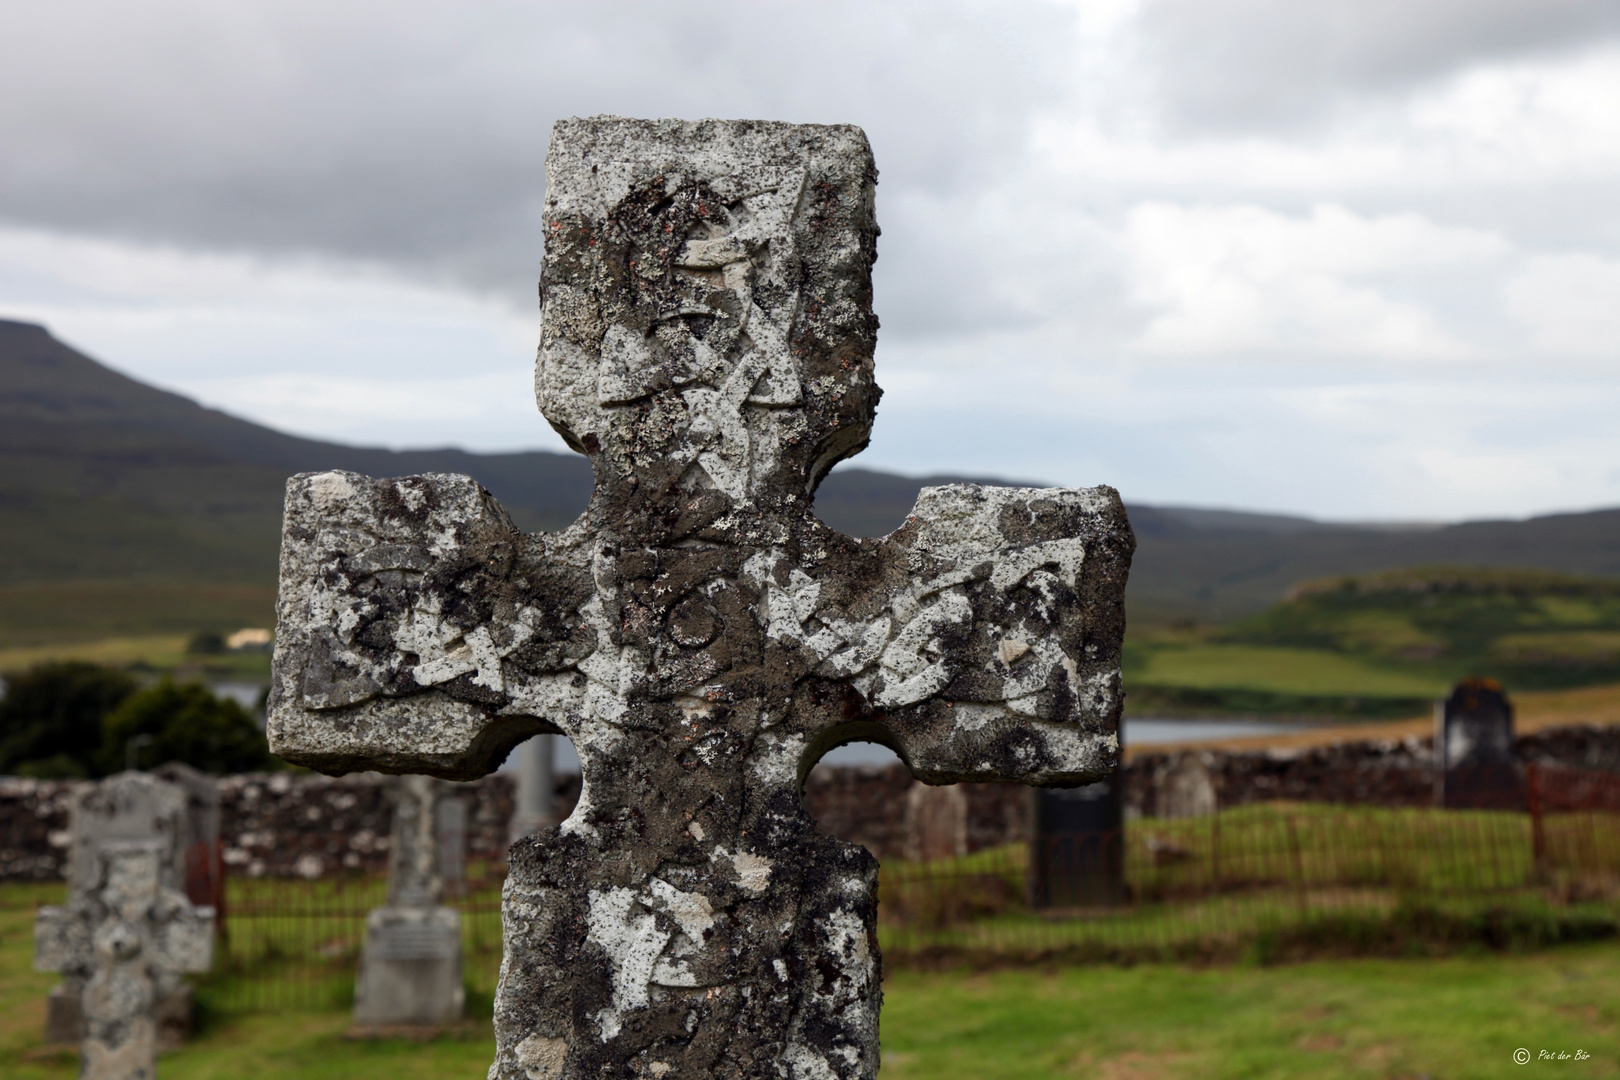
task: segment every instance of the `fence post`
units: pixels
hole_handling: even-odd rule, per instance
[[[1307,906],[1302,858],[1297,830],[1295,815],[1290,811],[1285,816],[1296,885],[1296,899],[1299,915],[1303,919],[1306,914]]]
[[[1527,799],[1531,820],[1532,852],[1532,872],[1538,878],[1544,873],[1545,854],[1544,811],[1541,788],[1541,770],[1539,764],[1531,763],[1527,767]]]

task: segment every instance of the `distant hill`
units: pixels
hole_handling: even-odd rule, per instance
[[[286,435],[127,378],[56,340],[40,325],[0,320],[0,560],[0,642],[21,641],[46,633],[127,632],[204,617],[237,625],[253,610],[264,623],[274,582],[283,484],[293,472],[337,468],[384,476],[444,471],[472,475],[492,491],[526,530],[557,529],[575,518],[588,501],[592,479],[584,457],[555,453],[474,454],[454,449],[399,451],[340,445]],[[1161,622],[1175,619],[1228,620],[1261,609],[1304,579],[1421,564],[1507,566],[1620,577],[1620,510],[1407,530],[1330,524],[1284,516],[1132,504],[1129,511],[1140,543],[1129,586],[1132,618]],[[830,526],[857,535],[883,535],[902,522],[920,487],[963,477],[911,478],[847,467],[830,474],[817,494],[816,513]],[[176,582],[236,587],[245,599],[203,608],[172,603]],[[52,600],[69,582],[74,600],[65,606]],[[153,598],[143,611],[140,587]]]
[[[1438,567],[1419,567],[1371,574],[1323,579],[1297,585],[1283,602],[1231,625],[1216,634],[1219,640],[1258,645],[1322,649],[1454,678],[1486,671],[1522,687],[1558,687],[1620,681],[1620,579],[1579,577],[1542,571]]]

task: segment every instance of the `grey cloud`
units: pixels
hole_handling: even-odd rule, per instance
[[[886,185],[950,192],[983,184],[1022,147],[1031,110],[1059,95],[1071,38],[1069,14],[1048,6],[737,3],[550,4],[270,3],[255,5],[32,5],[10,12],[0,51],[0,136],[0,221],[195,247],[371,260],[531,303],[539,255],[544,152],[551,122],[559,116],[614,112],[636,115],[741,116],[863,124],[877,147]]]
[[[1289,128],[1331,117],[1358,98],[1401,91],[1483,61],[1572,49],[1620,35],[1620,3],[1615,0],[1158,0],[1145,9],[1139,27],[1144,54],[1156,71],[1166,111],[1180,125],[1197,128]]]

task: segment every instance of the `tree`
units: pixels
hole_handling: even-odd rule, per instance
[[[5,696],[0,699],[0,773],[47,778],[90,777],[102,775],[100,759],[104,718],[139,688],[133,677],[119,670],[90,663],[73,661],[41,663],[22,673],[8,676]]]
[[[264,735],[244,708],[232,700],[217,697],[204,686],[196,683],[179,684],[167,679],[128,696],[104,721],[100,765],[108,773],[125,769],[126,752],[131,740],[141,736],[149,737],[138,745],[136,766],[147,768],[177,760],[209,773],[244,772],[273,766]]]

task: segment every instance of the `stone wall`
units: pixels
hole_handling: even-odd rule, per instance
[[[1206,750],[1137,755],[1124,771],[1127,815],[1135,816],[1165,816],[1173,775],[1193,761],[1206,770],[1218,807],[1232,807],[1260,801],[1284,800],[1391,806],[1433,806],[1435,798],[1432,737],[1411,737],[1401,740],[1377,740],[1297,750],[1274,750],[1245,753]],[[1515,738],[1515,754],[1520,762],[1620,772],[1620,728],[1579,725],[1538,731]]]
[[[229,875],[315,878],[345,871],[385,872],[392,812],[385,794],[387,778],[376,774],[358,774],[336,778],[304,773],[258,773],[220,777],[221,835]],[[48,880],[61,878],[68,842],[68,815],[72,794],[87,782],[0,778],[0,880]],[[469,803],[468,859],[504,859],[507,825],[513,806],[514,780],[503,773],[458,786]],[[559,778],[558,799],[565,813],[577,798],[578,777]]]
[[[1121,772],[1128,816],[1161,816],[1202,801],[1188,794],[1189,775],[1209,786],[1214,806],[1231,807],[1269,799],[1402,806],[1432,806],[1434,797],[1431,739],[1414,737],[1306,749],[1251,752],[1195,751],[1137,755]],[[386,870],[390,815],[382,775],[362,774],[336,778],[300,773],[230,775],[220,779],[222,833],[229,873],[247,876],[317,877],[343,872],[381,873]],[[1000,784],[961,784],[961,801],[908,798],[914,783],[901,765],[886,767],[816,767],[807,780],[804,804],[825,832],[865,846],[881,859],[901,858],[916,850],[919,833],[951,833],[914,819],[920,813],[961,813],[962,850],[974,851],[1028,838],[1032,824],[1032,798],[1028,787]],[[82,782],[0,778],[0,880],[59,880],[66,852],[69,803]],[[1620,772],[1620,727],[1571,726],[1517,737],[1516,752],[1520,761]],[[502,859],[514,795],[514,780],[504,773],[460,786],[469,800],[469,859]],[[571,812],[580,792],[577,774],[558,777],[557,806],[562,816]]]

